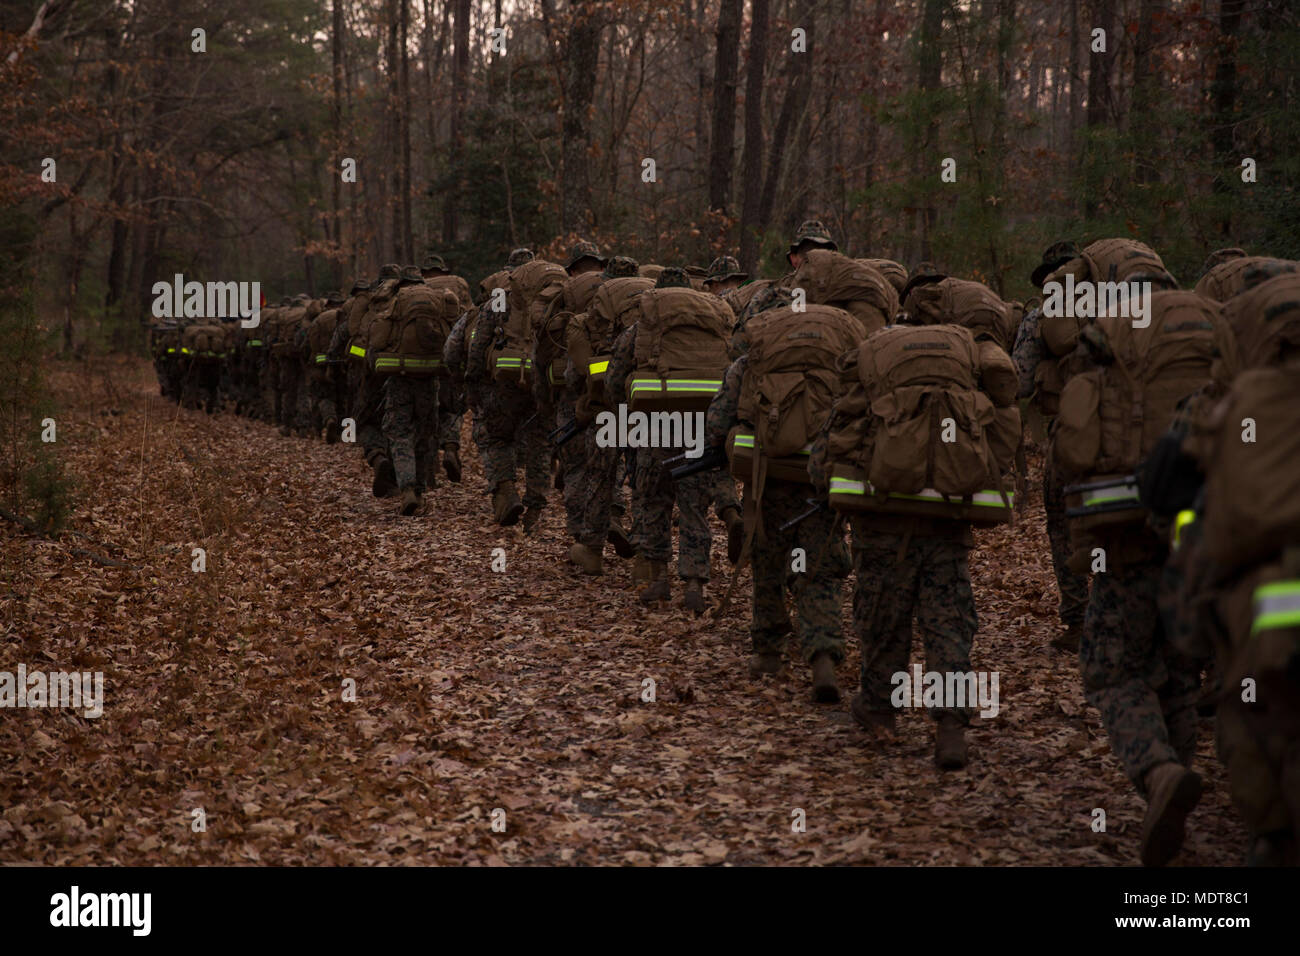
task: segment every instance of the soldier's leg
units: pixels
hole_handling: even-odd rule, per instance
[[[855,706],[855,716],[860,704],[863,713],[893,715],[895,710],[892,698],[895,689],[894,674],[907,672],[911,649],[913,612],[918,584],[916,567],[911,561],[897,559],[902,541],[901,535],[871,531],[869,518],[855,518],[853,522],[853,556],[855,584],[853,604],[853,621],[861,646],[860,691]]]
[[[713,474],[705,472],[693,475],[674,485],[670,480],[665,482],[675,495],[679,518],[679,545],[678,568],[679,577],[687,581],[694,580],[704,583],[710,579],[710,555],[712,543],[711,530],[708,521],[708,509],[713,499],[716,486]]]
[[[781,538],[796,613],[801,655],[805,663],[811,663],[817,655],[825,653],[837,664],[845,655],[840,609],[843,578],[848,570],[838,515],[828,510],[814,513],[788,532],[779,532],[779,525],[806,510],[808,489],[801,485],[789,485],[780,489],[780,505],[769,518],[765,507],[765,523],[769,533]]]
[[[1149,565],[1118,566],[1094,577],[1080,648],[1080,666],[1086,698],[1100,713],[1113,752],[1141,795],[1147,796],[1145,778],[1148,771],[1162,763],[1179,761],[1180,755],[1171,740],[1158,689],[1171,679],[1162,649],[1163,637],[1156,601],[1160,567]]]
[[[521,393],[522,397],[515,399],[521,424],[515,447],[522,450],[525,485],[524,503],[529,510],[537,514],[545,507],[551,480],[551,468],[552,446],[548,439],[550,421],[553,417],[553,410],[545,406],[538,407],[532,398]]]
[[[383,383],[383,404],[382,425],[383,433],[389,447],[391,459],[399,489],[415,488],[417,481],[415,438],[415,394],[412,380],[403,376],[393,375]]]
[[[969,673],[972,669],[970,655],[978,623],[969,570],[969,551],[960,538],[914,538],[909,547],[909,555],[914,549],[919,565],[916,616],[926,652],[925,670],[943,673]],[[952,709],[934,708],[931,715],[937,720],[948,713],[964,725],[970,723],[971,707]]]
[[[438,399],[439,379],[427,378],[416,382],[415,421],[415,442],[417,490],[422,494],[426,489],[435,487],[437,483],[436,475],[438,463]]]
[[[610,510],[621,450],[616,448],[601,447],[596,443],[594,429],[589,429],[575,441],[583,441],[586,449],[586,494],[579,526],[578,542],[597,554],[602,553],[608,533],[610,521]]]
[[[1049,540],[1054,571],[1060,597],[1059,617],[1063,625],[1081,633],[1088,601],[1088,577],[1074,572],[1068,566],[1071,549],[1063,490],[1065,484],[1050,452],[1044,466],[1043,491],[1047,533]]]

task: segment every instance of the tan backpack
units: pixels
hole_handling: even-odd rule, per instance
[[[567,337],[569,324],[577,316],[585,313],[604,278],[601,272],[586,272],[565,280],[560,296],[554,300],[538,333],[533,358],[534,368],[545,369],[545,381],[553,393],[564,387],[568,353]]]
[[[348,316],[349,336],[350,340],[349,355],[362,364],[367,371],[371,371],[372,363],[367,352],[371,326],[377,321],[386,320],[395,306],[395,298],[399,283],[397,279],[386,279],[367,293],[357,296],[357,302]]]
[[[187,326],[182,333],[182,353],[193,360],[206,362],[218,360],[225,355],[225,330],[221,325],[214,323],[201,323]]]
[[[893,286],[897,293],[901,293],[907,282],[907,269],[901,264],[893,260],[872,258],[861,258],[857,261],[872,267],[878,272]]]
[[[731,311],[717,296],[690,288],[671,287],[645,290],[637,299],[640,309],[637,326],[634,354],[635,367],[627,383],[630,411],[686,412],[705,411],[720,387],[729,362],[728,345]]]
[[[898,311],[898,295],[894,287],[875,267],[830,250],[815,249],[807,253],[792,281],[793,287],[805,289],[808,304],[822,304],[835,306],[853,314],[869,334],[891,322]]]
[[[1140,505],[1134,471],[1169,427],[1180,401],[1214,382],[1217,374],[1227,380],[1236,369],[1236,349],[1231,333],[1220,314],[1218,303],[1190,291],[1170,290],[1152,293],[1149,326],[1135,329],[1132,318],[1104,316],[1094,320],[1095,334],[1114,360],[1071,377],[1063,389],[1054,438],[1055,459],[1067,476],[1081,481],[1066,490],[1067,516],[1073,519],[1072,528],[1082,532],[1099,527],[1145,521],[1147,511]]]
[[[837,365],[842,355],[856,348],[865,335],[860,322],[846,311],[827,305],[810,305],[802,312],[786,306],[758,313],[748,324],[749,350],[738,402],[738,417],[742,423],[731,430],[727,450],[732,474],[752,484],[758,498],[767,478],[810,484],[807,464],[812,445],[844,387]]]
[[[1246,290],[1226,302],[1223,307],[1223,316],[1235,335],[1240,362],[1243,368],[1296,364],[1300,359],[1300,272],[1284,272]]]
[[[531,382],[533,348],[544,317],[551,304],[560,294],[568,273],[558,264],[534,258],[510,272],[507,300],[508,310],[504,318],[493,311],[494,336],[487,358],[489,371],[495,381],[528,388]]]
[[[603,404],[605,400],[604,388],[613,342],[631,322],[636,321],[637,297],[655,284],[653,280],[642,277],[620,277],[605,280],[598,288],[592,298],[587,312],[573,318],[567,327],[566,342],[569,360],[577,371],[586,378],[588,398],[594,403]]]
[[[981,387],[981,347],[970,330],[957,324],[891,326],[868,337],[844,368],[857,374],[852,388],[836,406],[827,442],[831,505],[839,510],[918,515],[993,524],[1012,520],[1013,494],[1003,476],[1012,469],[1021,431],[1019,412],[1014,400],[1000,408]]]
[[[328,351],[334,333],[341,318],[342,310],[338,307],[331,307],[321,312],[312,322],[308,332],[308,344],[310,352],[310,364],[314,367],[325,367],[329,360]]]
[[[1278,367],[1247,369],[1236,378],[1228,395],[1214,412],[1202,462],[1206,475],[1203,529],[1205,547],[1222,577],[1275,558],[1287,546],[1300,545],[1300,391],[1297,368]],[[1247,427],[1253,440],[1245,440]]]
[[[436,289],[424,283],[411,282],[400,285],[394,295],[392,308],[375,315],[369,326],[367,338],[367,359],[374,373],[381,376],[394,375],[425,377],[435,374],[441,368],[443,348],[451,327],[458,315],[459,301],[452,289]]]
[[[916,286],[911,290],[904,305],[905,311],[917,322],[928,325],[955,323],[968,328],[977,339],[991,339],[1003,352],[1010,352],[1014,345],[1015,320],[1010,306],[985,285],[976,281],[950,277],[940,281]]]
[[[1294,272],[1300,267],[1300,263],[1288,260],[1257,256],[1244,256],[1227,260],[1213,267],[1197,282],[1195,289],[1197,293],[1220,302],[1225,303],[1246,289],[1253,274],[1257,276],[1261,273],[1274,275],[1286,272]]]
[[[736,319],[743,315],[750,302],[754,298],[755,294],[771,285],[771,280],[760,279],[749,282],[727,292],[722,297],[723,301],[731,308]]]
[[[424,280],[425,284],[436,291],[451,291],[458,302],[458,314],[472,308],[474,304],[472,295],[467,281],[459,275],[448,274],[444,275],[427,277]]]

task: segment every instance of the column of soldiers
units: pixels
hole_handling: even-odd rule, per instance
[[[922,634],[926,671],[968,673],[979,622],[969,569],[975,529],[1011,520],[1013,487],[1023,487],[1023,432],[1045,443],[1042,492],[1061,626],[1050,645],[1077,656],[1086,698],[1099,712],[1114,754],[1147,808],[1140,842],[1143,862],[1161,866],[1177,853],[1203,784],[1193,769],[1199,703],[1218,713],[1219,748],[1232,773],[1233,797],[1251,826],[1251,862],[1295,864],[1300,804],[1296,730],[1300,725],[1300,507],[1276,507],[1257,516],[1270,547],[1236,563],[1201,545],[1226,507],[1215,495],[1223,410],[1257,369],[1288,370],[1279,387],[1294,411],[1300,346],[1300,264],[1225,249],[1212,254],[1194,291],[1181,290],[1154,251],[1131,240],[1052,243],[1030,279],[1044,294],[1025,307],[932,266],[844,256],[822,222],[806,221],[791,240],[784,277],[751,281],[731,255],[702,268],[645,265],[580,240],[559,264],[518,248],[476,290],[432,255],[419,268],[388,265],[344,294],[284,299],[251,331],[228,326],[218,347],[180,327],[157,328],[153,346],[162,394],[213,413],[223,402],[282,431],[356,443],[370,468],[375,497],[400,497],[399,513],[414,515],[438,471],[462,481],[461,437],[467,411],[493,522],[535,534],[555,487],[574,569],[594,577],[607,573],[605,546],[631,563],[629,577],[643,606],[670,601],[674,525],[684,608],[726,614],[743,569],[750,568],[750,677],[779,674],[793,634],[817,703],[840,701],[835,668],[846,656],[840,613],[847,579],[862,663],[850,715],[876,742],[887,743],[897,730],[896,675],[908,671],[914,627]],[[668,408],[692,408],[703,417],[705,454],[679,468],[681,449],[612,444],[599,424],[645,400],[648,389]],[[1143,283],[1151,292],[1148,328],[1102,311],[1064,326],[1050,296],[1064,279]],[[967,766],[971,706],[944,699],[932,707],[936,763],[946,770]],[[709,601],[713,508],[732,567],[726,592]],[[1299,501],[1300,464],[1270,476]],[[664,358],[690,341],[702,342],[698,361]],[[1261,632],[1273,640],[1267,660],[1246,653]],[[394,344],[418,320],[424,345]],[[1260,683],[1245,705],[1233,680]],[[1251,419],[1278,421],[1280,408],[1256,408]],[[1255,603],[1231,589],[1248,580]],[[899,458],[910,440],[921,460]],[[1182,360],[1155,359],[1177,345]]]

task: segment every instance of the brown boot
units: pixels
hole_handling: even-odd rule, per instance
[[[850,712],[855,722],[875,736],[887,740],[891,739],[895,736],[896,722],[896,712],[892,710],[871,710],[865,696],[859,691],[851,700]]]
[[[407,486],[401,490],[401,502],[399,511],[402,516],[409,516],[415,514],[421,502],[421,496],[413,487]]]
[[[1141,848],[1141,859],[1144,866],[1164,866],[1176,855],[1184,840],[1186,818],[1199,802],[1202,790],[1202,782],[1200,776],[1178,763],[1171,761],[1160,764],[1148,771],[1144,779],[1148,798],[1148,806],[1143,822]]]
[[[637,589],[644,585],[649,583],[651,579],[649,567],[649,562],[638,554],[634,560],[631,576],[632,586]]]
[[[968,749],[964,734],[965,728],[957,718],[949,714],[943,714],[936,723],[935,759],[938,766],[942,769],[949,770],[960,769],[966,766],[968,759]]]
[[[529,508],[524,512],[522,524],[525,534],[530,535],[534,532],[540,522],[543,508]]]
[[[783,662],[781,654],[774,652],[759,652],[751,655],[748,667],[750,677],[757,677],[767,674],[774,674],[780,671]]]
[[[454,483],[460,483],[462,478],[462,465],[459,456],[457,447],[453,446],[449,446],[443,449],[443,468],[449,480]]]
[[[649,584],[640,592],[639,599],[643,605],[649,605],[670,599],[671,591],[667,562],[657,561],[648,561],[650,579]]]
[[[814,701],[822,703],[837,703],[840,699],[840,692],[837,684],[834,661],[830,654],[826,652],[819,652],[811,659],[812,677],[812,696]]]
[[[684,601],[684,608],[698,616],[702,615],[706,609],[706,603],[703,593],[704,583],[701,579],[693,578],[686,582]]]
[[[578,566],[586,574],[595,576],[603,573],[603,563],[601,554],[580,543],[576,543],[569,549],[569,559]]]
[[[497,485],[493,497],[493,505],[494,517],[497,523],[502,526],[510,526],[516,524],[526,508],[519,499],[513,483],[508,481],[503,481]]]
[[[372,483],[372,493],[375,498],[388,498],[396,494],[399,490],[394,469],[391,460],[384,456],[376,459],[373,465],[374,476]]]
[[[1081,626],[1071,624],[1050,641],[1051,646],[1066,653],[1077,654],[1079,649]]]
[[[636,550],[622,527],[617,521],[611,520],[607,538],[608,543],[613,546],[617,555],[625,559],[636,557]]]
[[[744,521],[739,511],[733,507],[724,508],[721,516],[727,528],[727,554],[730,562],[733,566],[739,562],[744,538]]]

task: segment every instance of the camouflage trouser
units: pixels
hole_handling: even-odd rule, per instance
[[[1043,493],[1046,523],[1054,570],[1060,596],[1059,618],[1065,626],[1082,627],[1088,602],[1088,577],[1071,571],[1068,566],[1071,553],[1071,547],[1063,490],[1065,484],[1049,450],[1043,473]]]
[[[585,474],[585,458],[586,436],[584,431],[557,449],[564,487],[563,500],[566,511],[566,531],[572,539],[580,540],[588,493]],[[575,417],[574,399],[570,391],[565,391],[557,398],[555,419],[556,427],[563,427],[573,422]]]
[[[413,487],[422,494],[426,487],[426,479],[431,484],[436,471],[437,449],[436,441],[438,384],[437,378],[418,378],[397,375],[388,377],[383,386],[383,432],[388,444],[399,488]]]
[[[164,370],[165,382],[163,394],[175,401],[179,402],[184,380],[184,368],[180,360],[173,357],[167,360]]]
[[[278,361],[268,354],[265,358],[261,380],[263,395],[263,406],[267,423],[274,425],[278,424],[281,415],[280,406],[281,389],[279,382],[280,365]]]
[[[463,383],[457,387],[447,375],[440,375],[438,385],[439,402],[438,407],[438,428],[437,443],[439,448],[459,448],[461,427],[463,419],[464,407],[463,397],[457,394],[458,388],[463,391]]]
[[[612,519],[613,504],[619,496],[620,463],[625,450],[615,447],[602,447],[596,443],[597,429],[592,425],[570,443],[580,445],[585,451],[580,506],[576,537],[579,542],[599,553],[604,547]]]
[[[315,405],[310,390],[310,367],[300,360],[298,364],[298,377],[297,402],[295,427],[318,436],[323,423],[318,419]]]
[[[1116,566],[1094,576],[1080,647],[1080,667],[1086,699],[1099,711],[1114,754],[1135,786],[1145,796],[1143,777],[1149,769],[1168,760],[1189,764],[1195,751],[1196,723],[1195,705],[1199,694],[1199,665],[1167,643],[1158,612],[1157,595],[1161,569],[1157,563]]]
[[[639,553],[644,547],[646,542],[645,509],[639,483],[639,471],[643,463],[635,450],[627,449],[618,456],[615,466],[615,475],[612,485],[611,510],[611,520],[618,520],[618,514],[622,513],[628,515],[627,537]],[[629,485],[629,494],[625,505],[622,500],[622,489],[625,483]]]
[[[518,468],[517,462],[522,458],[526,485],[523,502],[529,509],[539,509],[545,506],[550,480],[550,448],[547,438],[549,419],[543,417],[530,393],[513,385],[497,384],[484,388],[482,411],[483,438],[479,445],[489,494],[502,482],[515,482]]]
[[[308,375],[310,396],[316,418],[324,425],[339,423],[345,389],[340,381],[341,375],[338,367],[326,365],[309,370]]]
[[[183,398],[187,407],[203,408],[210,413],[217,411],[220,405],[220,365],[215,361],[190,360],[186,373]]]
[[[734,477],[725,469],[717,469],[707,473],[710,477],[712,483],[711,490],[715,513],[720,519],[728,508],[735,508],[739,513],[740,503]]]
[[[870,517],[852,519],[855,586],[853,608],[854,626],[862,647],[861,690],[870,710],[889,711],[894,690],[893,674],[908,672],[914,619],[921,632],[925,650],[924,671],[945,674],[971,672],[970,653],[978,624],[969,570],[969,549],[963,538],[964,525],[955,527],[953,536],[909,535],[872,529]],[[968,708],[931,708],[934,719],[950,713],[966,724],[971,713]]]
[[[279,388],[277,425],[290,428],[303,428],[300,405],[302,382],[302,370],[297,358],[291,355],[274,359],[278,366],[277,379]]]
[[[755,537],[752,548],[753,578],[751,640],[755,653],[783,652],[791,626],[786,606],[787,589],[795,605],[802,659],[809,662],[817,653],[828,652],[837,663],[844,658],[844,639],[840,618],[841,579],[849,570],[836,515],[828,511],[818,512],[783,533],[779,526],[807,509],[808,485],[770,480],[763,491],[762,510],[765,538],[761,544]],[[747,514],[753,507],[749,499],[744,503]],[[795,549],[803,549],[803,555],[795,555]],[[753,493],[746,487],[746,497]]]
[[[365,460],[373,468],[377,460],[390,456],[387,442],[382,430],[383,402],[383,379],[366,372],[361,372],[358,377],[357,390],[354,395],[351,415],[356,425],[356,442],[361,446]]]
[[[676,501],[679,514],[679,541],[678,574],[684,580],[695,579],[708,580],[710,575],[711,532],[708,523],[708,510],[714,487],[713,476],[710,472],[699,473],[676,483],[663,473],[660,463],[680,452],[674,449],[648,449],[638,449],[639,466],[636,473],[637,495],[641,505],[642,534],[638,549],[639,555],[649,561],[670,562],[672,554],[673,505]]]

